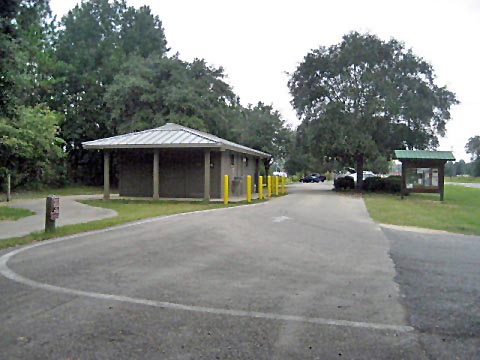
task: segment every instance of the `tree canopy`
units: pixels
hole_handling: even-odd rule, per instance
[[[130,6],[123,0],[86,0],[78,4],[59,21],[52,16],[48,0],[5,0],[0,9],[0,138],[2,142],[0,149],[0,185],[6,172],[12,173],[14,184],[24,185],[27,178],[39,183],[56,181],[48,175],[58,170],[57,165],[68,169],[68,178],[61,172],[60,179],[91,184],[102,183],[102,159],[100,153],[83,150],[81,143],[85,141],[158,126],[168,121],[185,125],[280,156],[286,156],[285,148],[291,134],[280,114],[269,105],[242,106],[239,98],[228,83],[223,68],[210,66],[203,58],[189,62],[181,60],[179,54],[170,55],[162,23],[159,17],[153,14],[148,6],[137,8]],[[31,142],[38,137],[50,141],[51,147]],[[37,173],[26,172],[25,165],[36,166]],[[38,147],[40,152],[26,151],[28,146]],[[27,133],[21,129],[28,125]]]
[[[43,181],[57,184],[62,182],[66,172],[62,160],[64,156],[62,149],[64,143],[62,139],[58,137],[58,127],[61,117],[58,113],[53,112],[42,106],[37,106],[33,108],[21,106],[18,110],[17,116],[11,120],[0,116],[0,170],[0,176],[4,176],[8,173],[12,174],[12,181],[14,186],[21,186]]]
[[[465,147],[465,151],[469,154],[471,155],[472,165],[472,170],[471,172],[473,176],[480,176],[480,136],[477,135],[470,138],[469,139]]]
[[[374,160],[380,156],[390,158],[394,149],[426,149],[435,148],[438,144],[438,135],[444,135],[446,123],[450,118],[450,107],[457,103],[456,96],[445,87],[438,86],[435,82],[435,75],[431,65],[405,48],[403,44],[394,39],[386,42],[373,35],[354,32],[344,36],[340,43],[329,47],[321,47],[308,53],[290,78],[288,85],[293,98],[292,104],[301,120],[313,155],[322,158],[327,157],[336,159],[346,164],[355,163],[357,171],[357,186],[361,188],[363,167],[366,160]]]
[[[224,79],[223,69],[217,69],[210,66],[203,60],[196,59],[191,63],[185,62],[175,57],[170,58],[155,54],[147,58],[137,57],[131,58],[116,76],[105,95],[105,101],[112,114],[112,123],[114,130],[122,133],[160,126],[167,122],[172,122],[212,133],[219,136],[228,138],[232,136],[229,126],[233,119],[234,113],[239,106],[238,99]]]

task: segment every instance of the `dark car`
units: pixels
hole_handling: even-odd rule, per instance
[[[313,173],[300,179],[299,181],[305,183],[315,183],[324,182],[326,178],[324,175],[321,175],[317,173]]]

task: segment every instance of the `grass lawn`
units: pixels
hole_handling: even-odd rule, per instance
[[[61,196],[74,195],[80,195],[103,194],[103,187],[88,186],[80,185],[76,185],[74,186],[70,186],[59,188],[46,188],[38,190],[21,190],[17,192],[12,192],[12,199],[23,199],[40,198],[48,196],[50,194]],[[0,194],[0,201],[6,201],[6,194]]]
[[[462,177],[464,176],[460,176],[458,177],[445,177],[445,182],[449,182],[466,183],[480,183],[480,177],[472,177],[468,176]]]
[[[35,213],[27,209],[19,208],[11,208],[4,206],[0,206],[0,221],[3,220],[18,220],[18,219],[32,215],[36,214]]]
[[[442,203],[439,199],[439,194],[412,194],[406,197],[402,201],[399,195],[375,194],[365,194],[364,199],[370,215],[374,221],[381,223],[408,226],[413,226],[447,231],[457,233],[480,235],[480,189],[467,188],[453,185],[449,186],[445,185],[445,201]]]
[[[115,210],[118,214],[116,217],[79,224],[58,227],[54,233],[37,232],[21,237],[4,239],[0,240],[0,249],[18,245],[22,245],[36,241],[46,240],[51,238],[69,235],[82,232],[101,229],[137,220],[165,215],[219,208],[229,207],[246,204],[243,202],[225,205],[222,203],[193,202],[171,201],[130,200],[111,200],[107,201],[101,200],[85,200],[80,202],[93,206],[101,207]],[[252,203],[262,202],[262,200],[252,200]]]

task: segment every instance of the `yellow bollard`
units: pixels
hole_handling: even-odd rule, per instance
[[[279,177],[277,176],[275,176],[275,196],[278,196],[279,194]]]
[[[268,176],[267,179],[267,197],[270,198],[271,196],[272,191],[271,186],[272,185],[271,176]]]
[[[282,176],[281,181],[281,191],[284,196],[285,193],[285,178],[286,177]]]
[[[228,204],[228,198],[229,192],[228,185],[229,187],[228,175],[224,175],[224,187],[223,196],[224,204]]]
[[[258,195],[260,200],[264,199],[263,198],[263,176],[259,176],[258,179],[258,194],[260,195]]]
[[[252,176],[248,175],[246,180],[246,187],[247,203],[250,203],[251,201],[251,177]]]

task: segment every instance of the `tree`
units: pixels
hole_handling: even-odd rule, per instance
[[[191,63],[185,62],[176,57],[169,58],[154,54],[145,59],[137,56],[133,57],[125,64],[108,89],[104,98],[106,104],[112,115],[112,123],[111,127],[120,133],[124,133],[161,126],[168,121],[208,132],[228,139],[232,138],[231,124],[238,113],[240,107],[238,99],[224,79],[223,68],[217,69],[206,64],[204,60],[195,60]]]
[[[115,135],[116,131],[112,126],[111,116],[103,99],[115,76],[131,56],[147,57],[153,53],[163,55],[168,51],[162,24],[158,17],[152,15],[148,6],[137,9],[127,6],[125,1],[92,0],[83,2],[70,11],[62,20],[56,47],[56,55],[60,63],[56,69],[55,77],[63,81],[56,86],[56,97],[51,103],[55,109],[65,114],[66,119],[62,126],[61,136],[65,139],[72,177],[77,181],[83,181],[89,183],[98,183],[102,177],[101,157],[95,152],[84,151],[81,145],[83,141]]]
[[[19,107],[17,116],[12,119],[0,117],[0,178],[4,178],[7,173],[12,173],[12,182],[14,186],[30,185],[30,186],[44,182],[57,182],[62,178],[63,172],[62,159],[64,154],[62,150],[64,143],[62,139],[58,137],[59,125],[61,118],[59,114],[41,106],[32,107]]]
[[[445,177],[451,177],[455,175],[455,167],[454,162],[450,161],[448,161],[445,165]]]
[[[248,146],[257,150],[271,154],[275,159],[284,159],[287,154],[289,145],[291,141],[291,132],[281,114],[272,107],[261,102],[254,106],[250,105],[242,110],[242,115],[243,119],[236,124],[237,141],[244,145]]]
[[[470,138],[465,146],[465,151],[469,154],[471,155],[471,159],[474,160],[479,157],[480,157],[480,136],[474,136]]]
[[[474,176],[479,177],[480,175],[480,136],[474,136],[470,138],[469,139],[465,147],[465,151],[471,155],[471,161],[472,159],[471,168],[471,175]]]
[[[361,190],[363,168],[365,160],[374,160],[380,156],[390,158],[394,149],[429,149],[438,146],[438,135],[444,136],[446,123],[450,118],[449,108],[457,102],[455,95],[444,87],[436,86],[433,68],[427,62],[405,49],[403,44],[393,39],[386,43],[373,35],[363,35],[355,32],[344,36],[341,43],[328,48],[322,47],[309,53],[291,76],[288,85],[293,98],[292,103],[303,123],[308,124],[310,142],[315,145],[310,148],[317,157],[329,156],[346,163],[355,162],[357,173],[357,188]]]
[[[52,15],[48,0],[23,0],[20,4],[15,19],[18,50],[17,48],[17,56],[22,65],[17,77],[18,80],[17,87],[19,103],[26,106],[35,106],[42,103],[49,103],[51,98],[55,96],[54,85],[57,81],[54,76],[54,70],[58,63],[55,57],[55,51],[54,46],[57,34],[56,29],[55,19]]]
[[[17,105],[16,96],[16,85],[19,63],[16,56],[17,46],[15,42],[16,34],[14,20],[19,4],[19,0],[5,0],[0,7],[0,116],[9,116],[13,115],[15,106]]]
[[[467,165],[465,161],[463,159],[459,161],[454,163],[454,166],[455,176],[462,175],[464,175],[468,173]]]
[[[274,161],[278,164],[285,161],[292,138],[292,133],[279,112],[274,110],[272,106],[260,102],[254,106],[250,105],[242,110],[242,119],[236,123],[235,131],[236,133],[236,141],[251,148],[271,154],[273,158],[264,160],[265,175],[268,176],[269,170]]]

